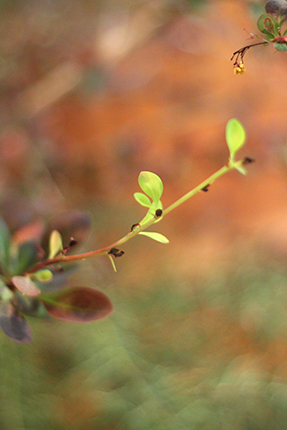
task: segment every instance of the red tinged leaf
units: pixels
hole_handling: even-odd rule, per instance
[[[27,276],[15,276],[11,279],[14,285],[21,293],[26,295],[29,296],[34,296],[39,295],[41,291],[40,291],[32,280]]]
[[[112,312],[113,308],[111,301],[104,293],[94,289],[86,287],[73,287],[49,296],[41,297],[40,299],[49,313],[50,314],[55,317],[63,320],[75,322],[87,322],[104,318]]]
[[[4,333],[16,342],[21,343],[25,343],[29,342],[32,338],[32,333],[30,328],[27,322],[23,316],[17,311],[11,303],[5,302],[0,303],[0,326]]]
[[[34,219],[33,221],[20,227],[13,235],[13,243],[20,245],[26,242],[30,242],[33,241],[36,243],[38,243],[42,237],[44,233],[44,224],[42,220],[38,219]]]

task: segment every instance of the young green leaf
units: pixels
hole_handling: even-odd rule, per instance
[[[29,296],[35,296],[40,294],[41,292],[37,287],[35,283],[33,282],[29,276],[15,276],[11,279],[14,285],[21,293],[26,295]]]
[[[155,219],[156,212],[157,209],[161,209],[163,208],[162,203],[161,201],[156,201],[158,202],[153,202],[150,206],[150,207],[145,216],[140,222],[140,224],[143,224],[153,218]],[[155,223],[161,220],[161,217],[160,217],[156,220],[155,221]]]
[[[160,199],[162,195],[163,191],[163,184],[159,176],[151,172],[146,171],[142,171],[139,176],[138,181],[140,186],[144,193],[146,193],[153,201],[158,202]]]
[[[49,245],[49,257],[47,258],[51,259],[55,257],[63,248],[62,237],[58,230],[53,230],[50,236]]]
[[[66,290],[47,296],[39,297],[49,314],[57,318],[68,321],[81,322],[86,322],[104,318],[112,312],[113,307],[109,298],[103,293],[94,289],[86,287],[73,287]]]
[[[31,277],[35,279],[36,281],[43,282],[49,282],[51,281],[53,277],[53,273],[48,269],[45,269],[41,270],[32,274]]]
[[[236,153],[244,144],[246,137],[245,129],[242,125],[237,119],[233,118],[233,119],[229,120],[226,126],[226,138],[227,144],[229,148],[230,154],[230,159],[233,160]]]
[[[29,342],[32,338],[32,333],[30,328],[27,322],[21,314],[17,312],[17,311],[12,304],[8,302],[2,301],[0,304],[0,326],[4,333],[16,342],[21,343],[25,343]]]
[[[62,241],[64,245],[68,245],[72,236],[77,241],[76,245],[72,247],[71,253],[75,252],[87,239],[90,233],[91,229],[91,218],[90,214],[84,212],[76,211],[71,211],[62,213],[51,220],[46,229],[45,233],[41,242],[41,245],[47,255],[49,254],[49,247],[50,237],[53,230],[61,231]]]
[[[242,166],[236,165],[235,167],[241,174],[246,175],[247,173],[246,169]]]
[[[18,250],[18,256],[16,265],[14,273],[17,275],[19,274],[20,275],[26,271],[38,261],[38,249],[37,244],[33,241],[29,241],[21,244]]]
[[[151,206],[151,202],[149,198],[144,194],[139,192],[135,192],[137,193],[134,193],[134,197],[137,202],[141,205],[145,207],[149,207]]]
[[[1,279],[0,281],[0,293],[1,301],[9,301],[13,299],[14,295],[14,294],[8,286],[7,287]]]
[[[144,224],[145,223],[151,219],[155,218],[154,217],[154,212],[155,211],[149,210],[144,217],[140,222],[140,224]]]
[[[114,270],[114,272],[117,272],[117,269],[114,261],[111,255],[109,253],[108,256],[112,265],[112,266]]]
[[[152,239],[161,243],[165,244],[169,243],[169,240],[163,235],[159,233],[153,232],[148,232],[142,231],[144,232],[140,232],[139,235],[143,235],[148,237]]]
[[[257,25],[257,26],[260,32],[261,32],[265,35],[268,40],[270,40],[274,39],[274,37],[278,36],[278,24],[273,17],[268,14],[263,14],[258,18]]]
[[[4,271],[8,270],[10,253],[11,236],[8,228],[7,225],[4,220],[0,216],[0,264]]]
[[[274,43],[274,46],[278,51],[285,52],[287,51],[287,47],[286,43]]]

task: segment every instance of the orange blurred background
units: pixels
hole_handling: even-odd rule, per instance
[[[18,189],[19,178],[24,193],[39,202],[36,209],[45,214],[69,206],[90,206],[91,198],[114,202],[125,200],[132,211],[131,194],[137,190],[137,175],[142,170],[151,170],[161,176],[165,184],[164,205],[168,204],[226,163],[227,151],[224,136],[225,123],[232,117],[238,118],[246,127],[248,138],[243,154],[256,158],[257,163],[249,168],[249,177],[243,178],[234,173],[222,179],[205,196],[198,196],[166,221],[173,232],[187,238],[187,230],[193,229],[200,242],[206,236],[234,237],[245,233],[248,238],[252,236],[284,251],[286,225],[284,213],[286,161],[285,88],[284,84],[286,55],[264,47],[253,48],[246,56],[247,73],[243,76],[234,76],[230,59],[232,52],[250,41],[246,30],[256,32],[255,20],[249,2],[227,1],[205,2],[195,12],[183,3],[179,6],[163,1],[124,4],[120,8],[86,2],[74,9],[71,5],[62,11],[60,3],[49,10],[45,2],[40,2],[35,11],[29,3],[16,13],[7,11],[3,27],[3,61],[8,60],[2,72],[3,91],[2,98],[2,195],[10,195],[10,187]],[[33,177],[41,176],[45,192],[36,185],[33,190]]]
[[[171,240],[168,247],[139,237],[125,245],[126,255],[117,261],[118,273],[114,274],[106,260],[86,263],[73,282],[100,286],[114,299],[115,315],[97,328],[67,328],[55,322],[50,332],[45,322],[35,323],[35,346],[24,354],[35,359],[35,367],[43,380],[61,375],[60,398],[49,387],[49,409],[56,415],[42,427],[61,429],[160,429],[221,428],[252,429],[243,420],[220,428],[219,419],[209,421],[206,407],[201,404],[203,420],[195,421],[193,405],[188,419],[177,421],[175,413],[168,428],[168,406],[158,419],[162,426],[156,427],[156,412],[151,412],[152,420],[139,427],[140,418],[131,419],[129,400],[108,399],[108,391],[138,377],[138,372],[126,358],[107,373],[108,385],[90,370],[96,365],[93,346],[109,345],[110,337],[116,345],[109,357],[125,350],[126,344],[119,346],[115,333],[123,329],[125,339],[131,339],[130,350],[149,363],[150,373],[158,367],[167,371],[168,399],[180,393],[187,405],[190,398],[223,404],[239,386],[258,400],[261,420],[258,428],[267,430],[275,409],[269,404],[270,416],[263,418],[260,392],[263,384],[277,382],[284,391],[287,373],[285,361],[287,348],[286,327],[285,259],[287,255],[287,168],[286,78],[287,56],[270,46],[251,49],[245,57],[246,74],[235,77],[230,59],[234,51],[252,42],[249,32],[257,32],[256,20],[264,10],[264,2],[225,0],[198,2],[164,0],[146,1],[55,1],[2,2],[1,11],[0,80],[1,84],[0,187],[2,212],[16,227],[38,216],[49,218],[71,208],[89,210],[94,220],[94,233],[87,248],[105,246],[124,235],[144,214],[132,197],[138,189],[137,178],[140,171],[151,170],[162,178],[165,187],[162,201],[165,207],[195,186],[227,162],[228,152],[225,140],[225,125],[230,118],[238,118],[246,128],[247,141],[240,155],[256,158],[256,163],[249,166],[247,177],[233,171],[212,185],[207,193],[200,193],[155,226]],[[59,365],[62,355],[68,361],[67,350],[76,357],[67,374]],[[245,385],[246,371],[256,378],[258,391]],[[219,384],[211,396],[205,384],[215,387],[213,377]],[[231,376],[220,382],[217,373]],[[134,390],[145,398],[143,387]],[[199,421],[202,427],[191,427]],[[96,421],[97,414],[104,419]]]

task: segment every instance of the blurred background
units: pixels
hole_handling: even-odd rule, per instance
[[[149,170],[159,174],[164,183],[163,205],[167,206],[226,163],[228,153],[224,138],[226,121],[235,116],[244,124],[249,138],[240,156],[253,156],[257,162],[249,166],[247,177],[233,171],[219,180],[205,193],[200,193],[157,225],[157,230],[170,238],[170,245],[162,245],[141,236],[124,246],[125,256],[117,260],[118,273],[114,273],[108,259],[102,257],[82,263],[79,270],[70,279],[70,284],[95,287],[105,292],[113,301],[114,313],[103,321],[80,325],[58,321],[29,319],[34,335],[32,343],[19,346],[0,333],[0,430],[269,430],[287,429],[287,218],[287,87],[286,82],[287,54],[274,51],[273,46],[253,48],[245,57],[247,74],[235,77],[230,59],[233,52],[251,42],[248,31],[256,32],[256,20],[264,10],[264,1],[246,0],[69,0],[0,0],[0,208],[2,216],[16,229],[38,218],[48,219],[74,209],[90,212],[94,229],[83,251],[104,246],[125,235],[145,212],[133,199],[133,193],[139,190],[137,179],[140,170]]]

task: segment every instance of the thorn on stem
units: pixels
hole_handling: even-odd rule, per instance
[[[72,237],[71,236],[69,244],[60,252],[64,255],[68,254],[66,253],[69,252],[71,248],[77,244],[77,241]]]
[[[161,217],[163,212],[162,209],[157,209],[155,213],[155,217],[157,218]]]
[[[206,192],[208,191],[210,184],[208,184],[202,188],[201,187],[201,191]]]
[[[77,241],[72,237],[71,237],[69,245],[71,247],[77,244]]]
[[[113,255],[115,257],[121,257],[124,253],[125,252],[116,248],[112,248],[108,253],[109,255]]]
[[[243,158],[242,163],[243,164],[249,164],[255,162],[255,159],[247,156]]]

